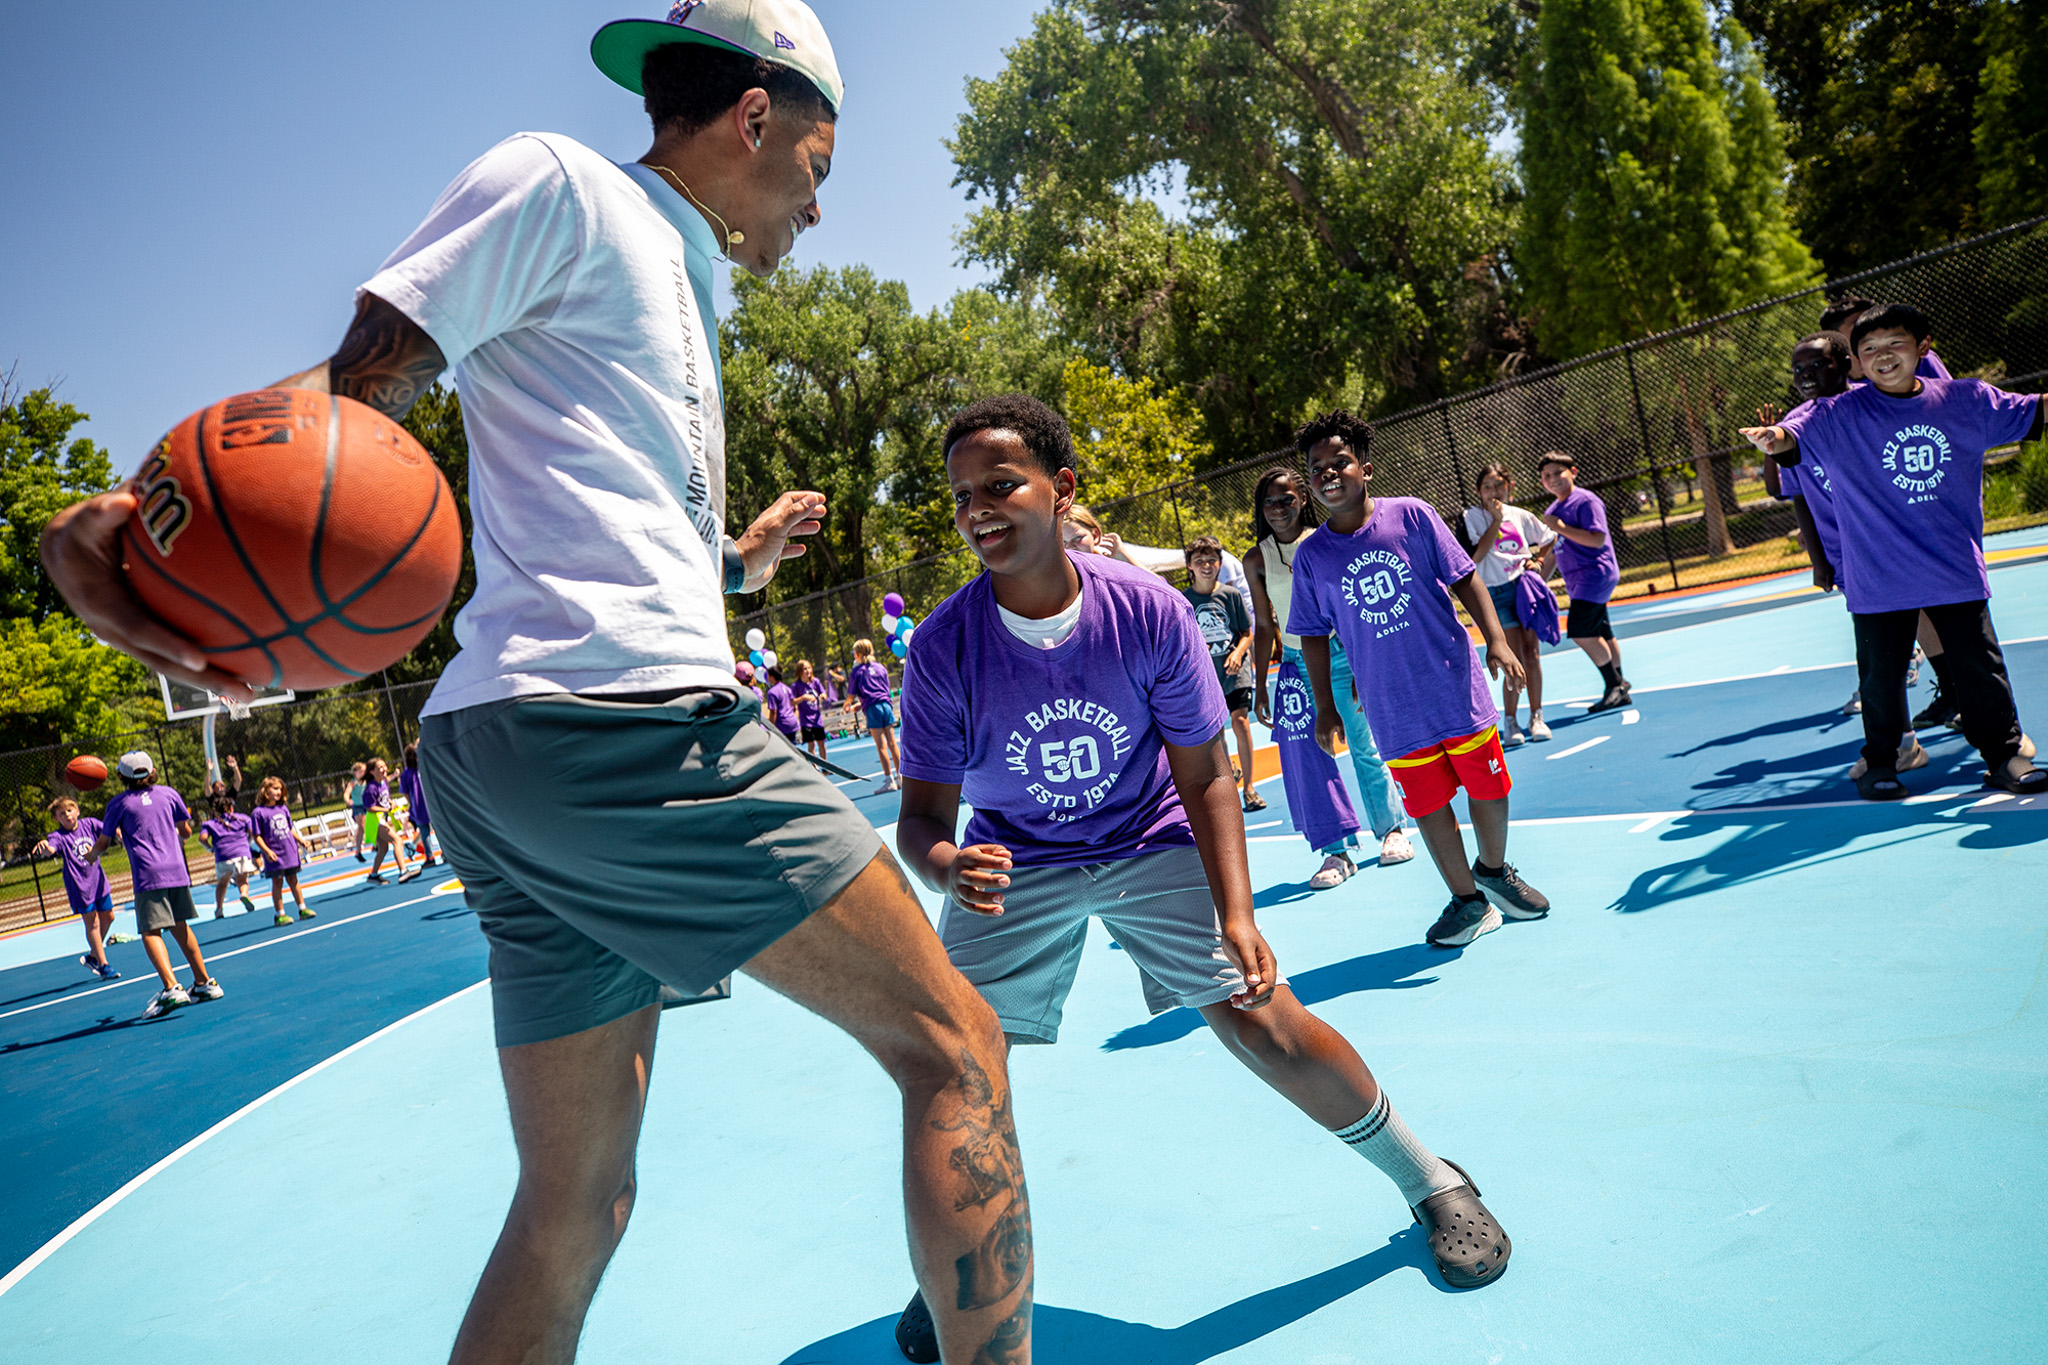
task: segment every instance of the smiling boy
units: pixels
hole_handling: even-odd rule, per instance
[[[1297,432],[1297,446],[1308,457],[1311,488],[1328,515],[1297,554],[1290,628],[1299,635],[1316,704],[1318,737],[1329,750],[1342,730],[1330,679],[1331,636],[1335,634],[1372,685],[1362,691],[1373,729],[1394,757],[1389,762],[1408,814],[1415,818],[1452,899],[1425,937],[1434,947],[1459,947],[1500,926],[1504,916],[1525,920],[1547,916],[1550,902],[1506,862],[1509,779],[1487,674],[1521,684],[1523,674],[1470,560],[1433,508],[1418,499],[1370,495],[1370,425],[1341,410],[1316,418]],[[1469,866],[1451,800],[1461,785],[1466,791],[1479,855]],[[1480,629],[1487,650],[1483,669],[1451,603],[1453,594]]]
[[[987,570],[931,611],[906,659],[902,695],[904,792],[896,842],[905,866],[946,899],[938,930],[949,957],[994,1009],[1011,1043],[1053,1043],[1092,915],[1100,917],[1138,968],[1149,1009],[1195,1008],[1239,1061],[1394,1180],[1425,1230],[1446,1282],[1468,1288],[1497,1279],[1511,1248],[1462,1173],[1414,1140],[1348,1041],[1306,1009],[1285,983],[1255,922],[1243,825],[1224,741],[1229,711],[1193,615],[1176,590],[1145,570],[1063,547],[1060,530],[1077,482],[1067,424],[1039,400],[1011,394],[971,404],[952,421],[944,445],[958,532]],[[915,1299],[899,1324],[899,1342],[913,1360],[932,1360]],[[955,834],[963,794],[973,810],[963,838]]]
[[[1857,632],[1865,740],[1858,792],[1867,800],[1893,800],[1907,795],[1895,766],[1899,742],[1909,723],[1905,682],[1920,613],[1925,612],[1942,642],[1967,738],[1986,760],[1986,784],[2020,795],[2048,791],[2048,777],[2021,755],[2022,740],[2012,690],[1991,620],[1989,579],[1982,551],[1983,457],[1989,447],[2041,436],[2041,398],[2007,393],[1981,381],[1927,378],[1915,373],[1932,337],[1931,321],[1912,305],[1889,304],[1863,314],[1854,324],[1852,349],[1870,382],[1804,405],[1777,423],[1742,429],[1744,437],[1773,457],[1794,452],[1827,468],[1839,522],[1843,587]]]

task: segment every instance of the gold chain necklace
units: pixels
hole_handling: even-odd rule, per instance
[[[746,240],[743,232],[730,229],[723,218],[700,201],[683,181],[668,167],[655,163],[644,163],[668,177],[678,188],[688,201],[718,222],[720,228],[725,234],[726,246],[742,245]]]

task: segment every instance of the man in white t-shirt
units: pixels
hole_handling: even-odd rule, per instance
[[[455,625],[460,649],[424,709],[419,754],[444,849],[490,942],[494,1018],[521,1172],[511,1209],[455,1342],[455,1361],[567,1360],[634,1199],[634,1157],[661,1003],[702,996],[737,968],[842,1026],[879,1059],[903,1092],[907,1216],[914,1264],[948,1359],[1030,1359],[1031,1228],[997,1019],[955,970],[874,829],[794,749],[759,725],[734,676],[719,593],[758,590],[825,515],[819,493],[786,492],[737,539],[725,535],[724,420],[711,269],[724,256],[765,278],[820,216],[815,191],[830,169],[842,85],[827,36],[801,0],[681,0],[664,21],[625,20],[599,30],[591,54],[603,73],[645,98],[655,142],[638,162],[619,164],[558,134],[515,134],[467,167],[358,295],[356,317],[334,357],[282,383],[352,397],[395,417],[451,367],[467,429],[477,588]],[[64,594],[98,635],[161,671],[235,697],[249,690],[143,611],[119,570],[118,532],[136,505],[128,490],[78,503],[51,521],[43,560]]]

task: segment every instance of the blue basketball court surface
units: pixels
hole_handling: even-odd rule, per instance
[[[1478,1292],[1445,1290],[1394,1187],[1236,1065],[1189,1010],[1147,1019],[1135,971],[1096,925],[1056,1046],[1018,1049],[1011,1065],[1037,1234],[1037,1359],[1080,1362],[1651,1361],[2006,1361],[2048,1359],[2047,1276],[2035,1243],[2048,1193],[2048,801],[1989,792],[1961,736],[1939,730],[1903,804],[1863,804],[1843,775],[1859,749],[1850,627],[1840,601],[1786,577],[1709,594],[1635,601],[1615,613],[1636,705],[1587,717],[1597,675],[1573,648],[1545,658],[1551,742],[1512,749],[1512,859],[1556,908],[1446,953],[1422,943],[1447,894],[1425,856],[1312,893],[1317,858],[1289,826],[1279,780],[1263,783],[1270,810],[1247,817],[1260,921],[1297,993],[1355,1043],[1421,1139],[1468,1169],[1516,1244],[1507,1275]],[[0,942],[0,1360],[66,1365],[177,1356],[269,1363],[327,1351],[356,1363],[442,1360],[511,1195],[515,1164],[492,1047],[484,942],[444,868],[409,886],[365,887],[353,860],[313,868],[315,920],[273,929],[268,908],[198,926],[226,999],[140,1021],[155,982],[136,943],[112,949],[121,983],[87,979],[75,922]],[[588,1320],[583,1359],[894,1365],[891,1325],[913,1286],[902,1238],[895,1092],[846,1037],[742,977],[732,999],[665,1014],[641,1148],[639,1204]],[[1992,604],[2025,723],[2048,736],[2048,535],[1996,539]],[[846,784],[886,837],[897,798]],[[849,739],[833,759],[868,772],[873,747]]]

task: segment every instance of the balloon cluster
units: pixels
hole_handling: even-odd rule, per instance
[[[905,612],[905,601],[899,593],[889,592],[883,599],[884,614],[882,621],[884,632],[890,636],[889,647],[896,657],[903,658],[907,653],[915,629],[915,620]]]
[[[756,669],[776,668],[778,660],[775,652],[766,648],[766,638],[764,632],[757,627],[746,632],[745,641],[750,651],[747,661]]]

